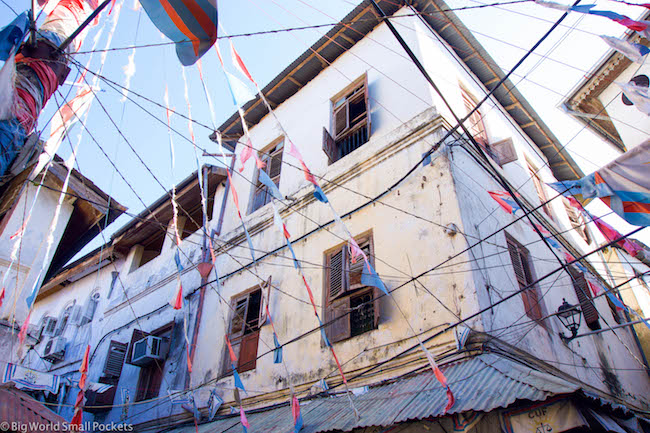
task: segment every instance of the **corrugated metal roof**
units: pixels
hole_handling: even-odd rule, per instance
[[[66,422],[64,418],[51,411],[42,404],[35,400],[27,394],[12,387],[4,386],[0,389],[0,422],[19,422],[27,427],[31,422],[35,425],[50,425],[57,424],[61,427]],[[35,426],[35,430],[28,429],[27,432],[36,431],[41,431]]]
[[[429,371],[390,384],[371,388],[366,394],[352,397],[362,417],[356,420],[345,395],[302,402],[301,406],[304,423],[303,433],[314,433],[336,430],[349,431],[355,428],[373,426],[387,426],[400,422],[442,416],[447,401],[445,391]],[[458,413],[471,410],[487,412],[497,408],[507,407],[518,400],[541,401],[555,395],[576,392],[580,387],[563,379],[534,370],[527,366],[494,354],[483,354],[447,365],[443,369],[456,399],[456,403],[449,413]],[[249,414],[250,433],[263,432],[292,432],[293,422],[289,405]],[[225,431],[239,423],[239,417],[232,417],[199,426],[199,432]],[[191,426],[178,432],[193,432],[195,427]]]

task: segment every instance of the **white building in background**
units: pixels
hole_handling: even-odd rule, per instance
[[[125,211],[124,207],[101,190],[90,180],[73,169],[57,224],[52,234],[53,242],[49,257],[45,258],[47,238],[67,172],[62,159],[56,156],[46,175],[34,173],[35,162],[28,163],[14,176],[7,176],[0,187],[0,274],[7,279],[2,284],[5,292],[0,311],[0,324],[1,346],[7,348],[5,361],[17,361],[14,353],[17,348],[16,339],[18,331],[28,315],[26,299],[35,286],[50,278],[109,224]],[[14,235],[25,225],[23,239],[13,261],[12,254],[16,241]],[[43,185],[38,196],[34,202],[39,183]]]
[[[228,335],[237,359],[237,368],[248,393],[240,395],[253,431],[291,431],[293,425],[288,400],[293,391],[303,402],[303,418],[308,431],[353,431],[403,424],[403,431],[447,431],[462,417],[479,422],[475,428],[493,432],[500,420],[516,425],[533,412],[530,403],[545,405],[550,415],[544,421],[558,431],[623,418],[635,423],[634,414],[648,409],[650,382],[632,326],[566,341],[557,334],[570,335],[554,314],[564,301],[581,307],[579,334],[610,327],[622,319],[605,296],[593,299],[580,268],[556,272],[565,259],[544,243],[528,221],[506,213],[488,193],[504,191],[495,178],[502,175],[528,209],[539,207],[534,219],[576,258],[596,248],[588,227],[563,199],[547,200],[555,195],[543,182],[577,179],[583,174],[520,92],[507,80],[466,123],[475,143],[458,131],[442,141],[455,122],[440,96],[432,89],[368,1],[364,1],[263,89],[287,136],[257,98],[243,106],[252,144],[286,200],[276,202],[332,343],[362,415],[356,419],[344,395],[334,359],[324,343],[303,282],[274,219],[271,197],[250,160],[240,175],[236,163],[231,186],[220,169],[208,166],[202,177],[210,211],[202,224],[200,179],[195,173],[178,186],[182,272],[176,268],[171,198],[165,195],[115,235],[110,244],[64,269],[44,284],[32,318],[45,330],[39,344],[23,359],[23,364],[64,377],[74,386],[83,345],[91,345],[89,381],[109,385],[107,391],[87,393],[86,420],[134,423],[137,430],[194,430],[191,407],[171,403],[181,390],[192,391],[201,417],[199,431],[225,431],[239,423],[233,376],[224,337]],[[458,116],[463,118],[505,75],[443,1],[414,1],[410,7],[383,0],[379,2]],[[297,160],[286,151],[289,139],[297,145],[330,201],[391,292],[393,300],[361,282],[362,263],[350,263],[345,236],[336,226],[330,208],[315,199]],[[446,392],[433,378],[424,355],[414,344],[416,331],[442,367],[457,401],[445,416]],[[237,112],[218,129],[232,143],[243,135]],[[274,364],[272,327],[263,315],[267,304],[283,351],[283,363]],[[210,259],[207,238],[212,234],[217,271],[202,279],[197,269]],[[254,250],[254,263],[229,190],[234,186]],[[207,401],[212,390],[225,401],[213,422],[207,422]],[[583,261],[589,272],[606,278],[607,271],[600,254]],[[181,278],[185,307],[178,312],[170,306]],[[55,340],[65,338],[65,351],[49,357]],[[71,405],[77,392],[52,397]],[[441,332],[460,319],[468,319],[464,326]],[[419,164],[423,154],[435,146],[431,159]],[[64,403],[60,413],[69,418],[73,412]],[[234,145],[237,160],[244,148]],[[324,379],[330,391],[318,386]],[[414,166],[413,172],[395,185]]]
[[[563,102],[563,106],[568,110],[571,115],[601,137],[618,151],[624,152],[637,146],[645,141],[650,133],[650,118],[638,109],[634,105],[622,92],[618,83],[624,84],[629,82],[647,88],[650,84],[650,67],[645,58],[642,64],[633,62],[623,54],[612,49],[606,53],[600,61],[596,63],[592,69]],[[650,46],[650,42],[637,32],[627,31],[623,38],[632,43]],[[650,14],[646,14],[642,19],[649,20]]]

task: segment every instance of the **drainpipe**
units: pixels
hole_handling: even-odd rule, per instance
[[[205,299],[205,294],[208,282],[209,272],[201,276],[201,287],[199,293],[199,299],[197,309],[197,313],[194,325],[189,357],[191,363],[193,364],[195,355],[198,336]],[[227,180],[220,211],[217,229],[216,230],[217,236],[220,234],[223,223],[227,197],[229,192],[230,184]],[[202,252],[204,263],[211,262],[210,258],[209,247],[207,239],[207,221],[204,221],[204,226]],[[187,373],[185,381],[185,390],[189,389],[191,375]],[[230,168],[231,172],[234,168],[236,158],[233,152]],[[204,176],[204,190],[207,194],[207,176]]]

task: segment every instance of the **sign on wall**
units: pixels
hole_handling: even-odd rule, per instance
[[[508,410],[502,412],[501,417],[503,429],[506,433],[560,433],[577,427],[588,426],[587,422],[576,408],[569,400],[564,399],[559,401],[547,402],[527,407]]]

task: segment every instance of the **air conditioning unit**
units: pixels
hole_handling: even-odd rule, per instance
[[[53,363],[64,359],[65,355],[66,340],[62,337],[53,337],[46,343],[42,359]]]
[[[74,305],[71,309],[69,319],[69,323],[73,325],[79,325],[81,324],[83,308],[79,305]]]
[[[131,359],[131,363],[139,366],[146,365],[155,361],[161,361],[166,358],[169,347],[168,340],[160,337],[148,336],[132,344],[133,347]]]
[[[44,318],[43,323],[43,335],[46,336],[53,336],[55,332],[57,323],[57,319],[53,317],[48,316]]]

